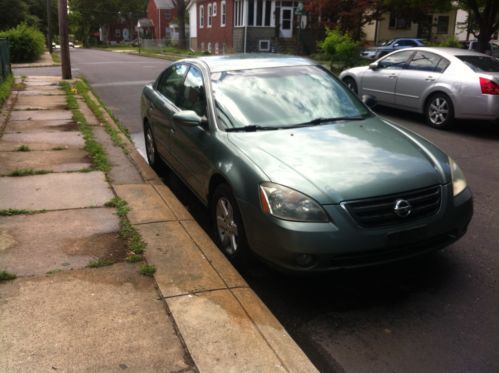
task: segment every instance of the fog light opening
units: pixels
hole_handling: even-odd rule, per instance
[[[316,264],[316,259],[313,255],[305,254],[300,254],[296,256],[296,263],[301,267],[308,268],[306,267],[311,267]]]

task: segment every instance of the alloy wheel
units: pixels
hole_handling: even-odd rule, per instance
[[[150,165],[154,165],[156,162],[156,154],[154,140],[151,130],[148,126],[146,129],[146,147],[147,157]]]
[[[234,210],[229,199],[222,197],[218,199],[216,206],[216,226],[220,241],[222,245],[222,249],[226,252],[227,255],[233,255],[237,252],[239,236],[238,226],[235,220]]]
[[[434,99],[430,104],[428,110],[428,115],[429,119],[434,125],[439,126],[443,124],[448,120],[449,114],[449,105],[446,99],[440,96]]]

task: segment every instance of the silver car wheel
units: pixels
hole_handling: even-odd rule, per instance
[[[146,141],[146,147],[147,157],[150,165],[154,165],[156,160],[156,154],[154,141],[152,133],[150,128],[148,126],[146,129],[146,137],[145,135]]]
[[[238,227],[234,218],[234,211],[229,199],[222,197],[217,201],[216,210],[216,222],[217,230],[222,247],[223,250],[229,255],[234,255],[238,249]]]
[[[449,106],[447,100],[442,97],[438,97],[432,101],[429,106],[429,113],[428,113],[430,121],[435,125],[440,125],[446,122],[448,118],[449,114]]]

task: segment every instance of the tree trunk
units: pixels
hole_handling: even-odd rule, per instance
[[[177,5],[176,7],[178,23],[179,31],[179,38],[178,47],[182,49],[187,49],[187,43],[185,31],[185,15],[186,7],[185,0],[177,0]]]

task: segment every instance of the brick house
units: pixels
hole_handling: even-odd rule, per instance
[[[174,26],[176,16],[176,10],[173,4],[172,0],[149,0],[147,8],[147,16],[152,22],[154,26],[154,39],[172,39],[172,26]]]
[[[249,52],[275,52],[282,51],[294,46],[297,29],[303,26],[302,17],[298,15],[303,6],[301,1],[259,0],[192,0],[188,7],[190,23],[190,47],[195,50],[205,51],[214,54]]]

